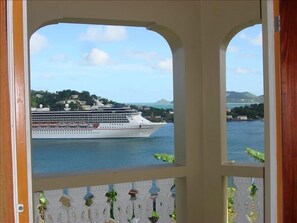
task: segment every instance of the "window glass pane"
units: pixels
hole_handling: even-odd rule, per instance
[[[226,91],[227,110],[226,114],[227,124],[227,158],[229,161],[242,162],[257,162],[257,158],[252,157],[259,152],[264,152],[264,106],[263,83],[263,71],[262,48],[262,36],[261,25],[257,25],[244,29],[235,35],[228,45],[226,57],[226,85],[227,93]]]
[[[78,24],[60,24],[43,27],[33,34],[30,40],[30,55],[32,126],[33,171],[35,176],[72,173],[152,165],[163,163],[153,156],[157,153],[174,155],[174,127],[172,58],[170,49],[166,41],[157,33],[138,27],[110,26]]]

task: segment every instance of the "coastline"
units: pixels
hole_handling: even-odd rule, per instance
[[[249,119],[245,120],[235,119],[227,119],[227,122],[243,122],[258,121],[262,121],[263,123],[264,119],[258,118],[260,119]]]
[[[152,107],[160,109],[170,109],[174,110],[174,104],[166,104],[150,103],[127,103],[128,105],[143,106]],[[232,108],[244,106],[254,104],[260,104],[258,103],[236,103],[230,102],[232,103],[226,103],[226,109],[232,109]]]

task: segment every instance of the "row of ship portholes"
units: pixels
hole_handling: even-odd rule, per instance
[[[94,129],[87,129],[87,128],[82,130],[80,129],[63,129],[59,128],[61,129],[45,130],[38,130],[38,129],[35,131],[34,132],[38,134],[52,134],[54,132],[68,133],[70,132],[81,133],[85,133],[94,131]],[[109,127],[105,127],[100,129],[101,130],[108,130],[113,131],[126,129],[128,128],[115,128]]]
[[[32,126],[35,127],[99,127],[100,125],[100,123],[37,123],[33,123]],[[125,124],[119,123],[109,123],[107,124],[114,125],[119,126],[119,125],[123,126]],[[104,122],[101,123],[102,124],[104,124]]]

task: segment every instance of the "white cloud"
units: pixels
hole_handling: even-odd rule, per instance
[[[240,51],[238,47],[231,45],[229,47],[228,45],[227,51],[233,53],[239,52]]]
[[[258,34],[255,38],[251,40],[252,44],[256,46],[262,46],[262,32]]]
[[[238,67],[232,70],[237,74],[245,74],[249,73],[249,69],[241,67]]]
[[[143,59],[149,61],[153,60],[153,59],[158,57],[157,53],[152,51],[148,52],[132,50],[128,51],[127,51],[125,55],[128,57],[138,59]]]
[[[238,67],[234,68],[227,68],[228,72],[230,72],[234,75],[239,75],[252,77],[250,76],[259,76],[259,74],[261,78],[263,78],[263,74],[260,70],[256,69],[249,68],[245,67]]]
[[[54,75],[50,73],[42,73],[41,75],[40,73],[40,78],[44,80],[49,80],[54,79]]]
[[[248,36],[243,33],[238,37],[242,39],[245,40],[246,40],[250,43],[255,46],[262,46],[262,32],[260,32],[257,36],[253,38]]]
[[[115,41],[122,40],[126,39],[127,35],[127,33],[125,27],[119,26],[90,26],[85,33],[81,34],[80,39],[80,40],[85,41]]]
[[[257,54],[247,53],[242,53],[244,54],[240,54],[240,58],[250,59],[257,58],[258,55]]]
[[[46,36],[43,35],[36,32],[36,33],[33,34],[30,40],[30,52],[34,54],[39,52],[47,47],[48,47],[49,43],[48,45],[48,41],[46,37]]]
[[[84,60],[86,64],[91,65],[100,66],[104,66],[108,64],[109,62],[109,55],[105,52],[97,48],[93,48],[92,50],[84,55]]]
[[[133,59],[137,59],[142,60],[143,64],[154,69],[156,69],[168,72],[172,72],[172,59],[168,58],[163,58],[156,52],[152,51],[148,52],[142,51],[131,50],[126,52],[125,56]]]
[[[58,55],[54,55],[51,59],[51,61],[56,62],[62,62],[66,60],[66,58],[64,54],[56,54]]]
[[[138,76],[140,72],[141,74],[148,73],[152,73],[153,71],[151,66],[147,66],[146,64],[140,63],[117,63],[110,67],[111,72],[112,71],[116,71],[118,73],[123,73],[124,71],[129,73],[129,75],[135,73],[137,73]]]
[[[241,33],[239,37],[241,39],[247,40],[249,38],[243,33]]]
[[[160,61],[159,60],[158,66],[160,69],[166,71],[171,72],[172,70],[172,65],[173,67],[172,62],[172,60],[168,58],[164,59]]]

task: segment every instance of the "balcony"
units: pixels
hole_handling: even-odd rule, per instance
[[[170,179],[154,180],[106,185],[91,186],[53,190],[48,190],[34,193],[35,223],[87,223],[114,223],[112,222],[126,223],[130,222],[137,223],[170,223],[175,222],[175,199],[176,193],[174,179]],[[264,222],[263,199],[263,178],[231,177],[229,181],[228,193],[226,192],[228,203],[228,222],[249,223],[251,222],[256,223]]]

